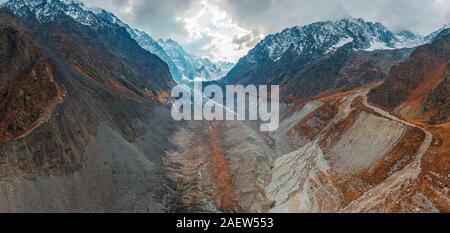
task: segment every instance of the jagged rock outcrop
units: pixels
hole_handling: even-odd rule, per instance
[[[55,82],[53,76],[53,71],[54,67],[49,62],[42,52],[27,36],[13,28],[3,25],[0,29],[0,35],[1,39],[0,46],[0,99],[0,138],[2,142],[8,141],[22,137],[47,120],[52,113],[59,98],[63,98],[63,91]]]

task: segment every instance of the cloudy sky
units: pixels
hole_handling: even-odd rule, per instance
[[[311,0],[152,0],[84,0],[87,5],[101,7],[111,11],[131,25],[147,32],[156,39],[163,38],[172,38],[178,41],[190,52],[196,55],[210,58],[215,61],[224,60],[235,62],[238,58],[244,55],[262,38],[266,35],[280,31],[285,28],[297,25],[302,25],[323,20],[335,20],[346,16],[361,17],[367,20],[381,22],[393,30],[407,29],[420,34],[427,34],[450,22],[450,0]]]

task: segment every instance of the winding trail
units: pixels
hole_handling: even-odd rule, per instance
[[[382,206],[383,203],[395,196],[399,196],[402,188],[410,182],[418,178],[422,170],[421,167],[421,162],[423,157],[430,146],[434,136],[424,128],[401,119],[384,110],[372,105],[368,103],[367,96],[370,90],[381,84],[379,84],[370,88],[362,93],[363,100],[363,104],[377,113],[387,118],[401,123],[408,126],[420,129],[425,133],[425,138],[415,155],[414,161],[409,164],[403,169],[395,173],[382,183],[365,193],[364,195],[350,203],[342,212],[366,212],[378,209],[376,208]]]
[[[433,139],[433,135],[428,131],[424,128],[406,121],[398,118],[399,117],[394,116],[388,112],[384,110],[372,105],[368,103],[368,100],[367,95],[370,90],[364,94],[363,99],[363,104],[367,107],[389,119],[396,121],[408,126],[420,129],[424,132],[426,137],[425,138],[416,154],[416,158],[415,160],[419,162],[417,168],[420,174],[421,166],[421,161],[426,152],[430,146]],[[374,87],[370,88],[373,89]]]

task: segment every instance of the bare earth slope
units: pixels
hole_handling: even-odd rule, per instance
[[[0,54],[1,58],[0,109],[0,212],[155,212],[172,211],[178,208],[179,198],[171,181],[167,179],[162,159],[164,151],[173,147],[168,140],[173,123],[169,122],[170,113],[164,99],[173,84],[166,63],[138,46],[122,28],[92,29],[76,22],[68,16],[44,25],[33,19],[19,19],[4,11],[0,15]]]
[[[422,191],[418,185],[424,176],[430,172],[430,167],[424,167],[422,164],[430,150],[433,140],[433,134],[427,129],[400,119],[381,109],[367,103],[366,95],[369,89],[363,89],[344,98],[353,100],[351,111],[346,111],[347,115],[338,113],[329,124],[337,124],[321,132],[309,143],[294,152],[284,155],[276,160],[272,176],[272,181],[266,189],[269,197],[276,201],[274,208],[270,211],[279,212],[420,212],[449,211],[448,187],[428,184],[436,192],[430,195]],[[405,149],[413,149],[407,153],[402,153],[400,158],[397,154]],[[407,148],[403,148],[405,138],[410,143]],[[431,172],[442,178],[447,175]],[[308,123],[299,118],[299,124]],[[319,116],[320,108],[313,115]],[[298,132],[297,137],[307,136]],[[442,153],[439,157],[446,156]],[[448,184],[448,179],[443,182]]]

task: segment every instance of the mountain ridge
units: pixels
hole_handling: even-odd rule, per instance
[[[318,22],[303,26],[297,26],[285,29],[279,33],[269,35],[255,47],[257,51],[259,46],[265,47],[267,50],[271,59],[275,61],[281,59],[281,57],[295,42],[299,44],[295,52],[302,53],[302,41],[314,37],[312,43],[317,42],[311,45],[315,47],[320,47],[326,51],[333,48],[336,44],[340,44],[340,47],[351,42],[355,43],[355,49],[360,49],[370,51],[381,49],[394,49],[415,47],[423,42],[424,38],[418,35],[408,31],[403,31],[399,33],[394,33],[380,23],[367,22],[360,18],[346,18],[336,21],[328,21]],[[252,50],[248,53],[252,57]],[[349,40],[347,43],[341,41]],[[311,43],[311,41],[307,41],[306,43]],[[334,36],[337,38],[329,38]]]
[[[385,83],[372,91],[369,96],[369,100],[402,116],[412,119],[425,121],[429,124],[444,124],[449,122],[450,100],[448,97],[449,92],[450,58],[450,28],[440,32],[435,38],[432,43],[421,46],[416,49],[407,60],[392,68]]]
[[[121,27],[95,17],[97,25],[93,27],[80,23],[72,17],[57,11],[40,20],[28,13],[20,16],[3,7],[0,11],[0,27],[14,30],[0,30],[1,38],[7,38],[0,43],[2,60],[0,68],[4,82],[1,88],[0,105],[0,124],[2,128],[0,148],[0,191],[6,195],[0,195],[0,212],[162,212],[177,206],[177,198],[172,185],[165,175],[161,154],[172,146],[166,138],[174,124],[171,120],[167,101],[171,89],[175,84],[171,77],[167,64],[157,56],[144,49]],[[20,75],[14,75],[14,65]],[[33,51],[41,51],[43,56]]]
[[[345,18],[337,21],[328,21],[318,22],[303,26],[297,26],[285,29],[281,32],[269,35],[261,41],[243,57],[237,63],[224,79],[224,83],[238,83],[241,79],[248,83],[255,83],[259,84],[266,83],[278,84],[283,81],[280,77],[275,77],[283,72],[271,73],[279,67],[298,70],[305,65],[323,56],[333,52],[339,48],[347,44],[352,44],[353,49],[362,51],[389,50],[407,48],[414,48],[420,45],[430,43],[439,30],[427,36],[421,36],[409,31],[401,31],[397,33],[392,32],[380,23],[374,23],[362,20],[364,19]]]
[[[179,57],[170,57],[164,49],[159,41],[155,40],[145,32],[132,27],[122,21],[112,13],[106,10],[99,8],[92,8],[85,6],[83,2],[78,0],[10,0],[2,5],[20,16],[28,14],[34,14],[39,21],[46,22],[53,20],[59,14],[65,14],[84,25],[94,27],[101,27],[105,24],[113,24],[125,28],[132,38],[137,41],[140,46],[159,57],[168,64],[169,68],[174,79],[179,82],[189,81],[198,78],[206,80],[214,80],[220,78],[226,74],[229,68],[212,62],[209,59],[199,58],[185,52],[181,45],[178,54],[182,54],[186,63],[179,63],[175,64],[173,60]],[[200,67],[205,68],[197,70],[191,66]],[[182,71],[186,71],[184,74]]]

